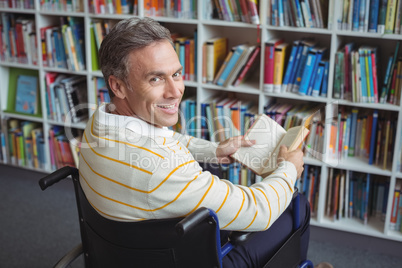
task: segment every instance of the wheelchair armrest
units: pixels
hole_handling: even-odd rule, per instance
[[[69,176],[70,175],[74,175],[78,174],[78,170],[75,168],[69,166],[65,166],[65,167],[59,169],[50,174],[39,180],[39,184],[42,190],[44,190],[50,186]]]
[[[176,230],[179,235],[183,235],[196,226],[201,222],[211,216],[210,213],[209,209],[204,207],[200,207],[202,208],[198,208],[195,212],[186,217],[176,224]]]
[[[70,266],[73,261],[83,253],[83,249],[82,244],[80,244],[78,245],[70,251],[64,256],[55,264],[54,268],[64,268]]]
[[[250,239],[252,235],[256,233],[257,232],[248,232],[232,231],[229,236],[229,242],[235,246],[236,246],[240,245],[246,242]]]

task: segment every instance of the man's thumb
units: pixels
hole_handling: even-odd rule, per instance
[[[283,145],[281,145],[280,148],[279,152],[280,154],[284,154],[288,152],[288,150],[287,146]]]

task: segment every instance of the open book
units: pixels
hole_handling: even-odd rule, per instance
[[[287,131],[279,124],[265,114],[261,114],[257,116],[255,121],[244,136],[243,138],[247,140],[255,140],[257,143],[250,147],[240,147],[235,153],[231,155],[235,160],[246,166],[258,175],[265,177],[272,173],[277,167],[277,157],[281,145],[286,145],[289,151],[297,150],[310,131],[303,125],[292,127]]]

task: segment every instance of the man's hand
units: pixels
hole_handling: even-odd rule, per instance
[[[278,164],[283,161],[288,161],[294,164],[296,168],[297,172],[297,178],[300,178],[302,171],[303,173],[304,168],[303,153],[300,149],[293,151],[289,152],[287,147],[283,145],[280,148],[277,159]]]
[[[233,162],[233,159],[229,156],[231,155],[237,151],[240,147],[247,147],[251,146],[255,144],[255,141],[245,140],[244,141],[243,136],[237,136],[228,139],[220,143],[216,151],[216,155],[219,163],[224,164],[228,164]]]

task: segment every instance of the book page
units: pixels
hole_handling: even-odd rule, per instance
[[[285,129],[284,129],[275,121],[264,114],[257,116],[256,120],[249,130],[244,136],[244,139],[249,140],[255,140],[257,143],[250,147],[243,147],[239,148],[237,152],[232,155],[233,158],[242,163],[252,170],[257,174],[260,174],[264,167],[269,161],[274,150],[286,133]]]
[[[261,172],[266,175],[272,172],[276,169],[277,165],[277,158],[280,148],[281,145],[284,145],[288,147],[288,151],[293,151],[297,149],[301,144],[308,134],[309,130],[303,126],[297,126],[289,129],[282,139],[278,144],[272,154],[272,158],[270,159],[270,163],[265,165],[265,169]]]

